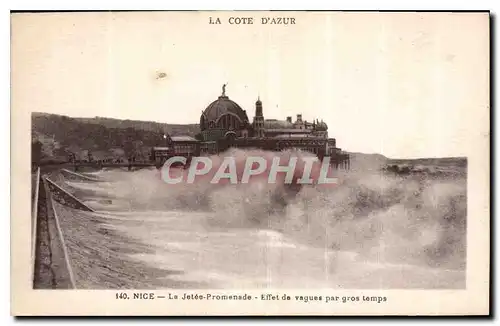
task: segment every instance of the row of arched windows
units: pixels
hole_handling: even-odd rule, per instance
[[[243,126],[243,124],[240,119],[236,116],[232,114],[223,114],[217,121],[213,121],[207,122],[203,114],[200,120],[200,126],[202,130],[206,129],[210,129],[214,128],[240,130]]]
[[[235,116],[231,114],[226,114],[222,116],[221,116],[217,122],[216,125],[217,128],[228,129],[239,130],[241,126],[241,123],[239,119]]]

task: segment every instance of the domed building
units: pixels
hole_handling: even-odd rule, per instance
[[[206,109],[202,113],[200,119],[200,129],[203,140],[208,141],[215,141],[221,138],[226,138],[231,137],[235,138],[239,137],[246,136],[244,131],[249,129],[249,120],[246,111],[241,108],[237,103],[229,99],[229,98],[225,93],[225,87],[224,85],[222,94],[219,98],[208,105]]]
[[[202,112],[200,119],[200,138],[204,141],[216,141],[221,139],[254,137],[259,138],[270,138],[281,135],[285,135],[300,134],[304,136],[327,138],[327,126],[323,121],[313,122],[302,121],[302,114],[297,114],[297,118],[294,123],[291,116],[287,117],[286,120],[268,119],[264,119],[263,108],[262,102],[259,97],[255,104],[255,115],[251,125],[246,111],[241,106],[229,98],[226,94],[225,84],[218,99],[209,104],[206,109]]]
[[[257,148],[265,150],[276,151],[291,149],[298,149],[314,153],[320,158],[327,156],[333,157],[334,162],[339,156],[341,149],[336,147],[335,139],[328,137],[328,127],[325,122],[317,120],[310,122],[302,119],[302,114],[296,114],[296,121],[292,121],[292,117],[288,116],[285,120],[265,119],[262,101],[258,98],[255,104],[255,113],[251,124],[246,111],[236,102],[230,99],[226,93],[226,85],[222,85],[222,94],[202,111],[199,122],[200,132],[195,139],[185,140],[182,145],[177,144],[176,140],[169,142],[169,148],[181,148],[186,152],[203,155],[210,155],[222,152],[232,147],[245,148]]]

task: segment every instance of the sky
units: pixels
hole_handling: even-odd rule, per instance
[[[399,158],[467,156],[474,151],[477,142],[489,136],[489,18],[486,13],[430,13],[250,12],[91,12],[73,13],[13,14],[11,21],[11,95],[13,111],[55,113],[75,117],[106,117],[174,123],[198,123],[201,112],[221,94],[222,84],[227,83],[226,94],[253,118],[256,98],[262,99],[265,118],[283,119],[301,113],[304,120],[322,119],[329,125],[329,136],[337,139],[337,145],[346,151],[373,153]],[[295,17],[295,25],[261,25],[261,17]],[[227,19],[232,16],[254,18],[254,25],[230,25]],[[209,25],[209,17],[220,18],[221,25]]]

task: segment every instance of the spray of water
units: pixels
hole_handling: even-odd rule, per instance
[[[161,210],[202,211],[210,212],[203,222],[206,228],[229,229],[264,229],[279,232],[305,245],[323,248],[329,251],[351,251],[360,260],[464,270],[465,266],[466,213],[466,176],[456,177],[452,180],[432,178],[428,176],[406,177],[385,174],[375,171],[336,171],[335,175],[340,182],[333,187],[302,186],[299,192],[288,196],[281,181],[270,185],[265,178],[258,178],[247,184],[212,184],[200,181],[192,184],[169,185],[162,181],[161,170],[146,169],[133,172],[113,171],[102,172],[101,176],[110,187],[99,187],[101,193],[92,195],[102,198],[108,196],[120,209],[141,210]],[[213,169],[217,169],[224,155],[233,155],[239,168],[248,156],[261,155],[267,159],[281,155],[285,163],[291,152],[275,153],[256,151],[233,150],[214,160]],[[312,178],[317,177],[319,169],[313,169]],[[292,155],[309,155],[303,153]],[[302,173],[299,167],[297,174]]]

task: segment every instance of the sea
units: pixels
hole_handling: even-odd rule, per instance
[[[152,167],[134,170],[105,168],[101,170],[60,174],[53,177],[57,183],[95,211],[89,212],[75,210],[58,203],[54,204],[68,249],[69,260],[78,288],[86,289],[119,288],[168,288],[255,289],[272,288],[317,289],[327,288],[346,289],[464,289],[466,277],[467,183],[465,169],[449,163],[442,166],[435,164],[421,168],[419,174],[401,175],[376,169],[337,170],[338,184],[331,187],[303,186],[298,193],[288,196],[285,202],[276,203],[274,195],[280,186],[260,180],[246,184],[215,185],[208,183],[168,184],[162,179],[161,170]],[[231,155],[246,157],[249,153],[240,151]]]

